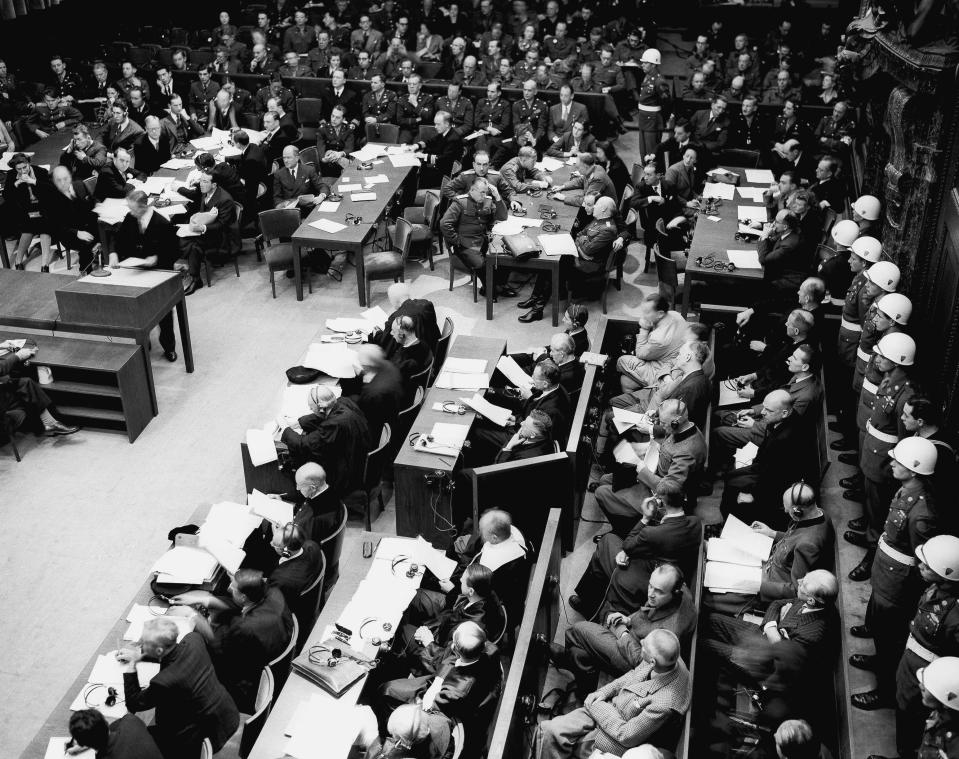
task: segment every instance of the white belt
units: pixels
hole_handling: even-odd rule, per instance
[[[875,396],[879,386],[864,378],[862,382],[862,389]]]
[[[884,553],[891,558],[902,564],[909,566],[917,566],[917,559],[901,552],[889,546],[885,540],[884,535],[879,537],[878,548]]]
[[[641,104],[637,104],[637,109],[648,112],[659,112],[662,110],[662,106],[657,105],[653,106],[643,104],[639,103]]]
[[[854,332],[861,332],[862,330],[861,325],[852,322],[843,317],[841,319],[841,327]]]
[[[930,663],[939,658],[939,656],[919,643],[910,632],[906,645],[906,649],[910,650],[921,658]]]
[[[879,440],[894,445],[899,442],[898,436],[883,432],[878,430],[872,425],[871,421],[867,421],[866,425],[867,433]]]
[[[870,354],[865,351],[860,347],[857,350],[857,357],[865,362],[869,362],[870,358]]]

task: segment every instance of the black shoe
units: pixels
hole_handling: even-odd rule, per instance
[[[575,594],[570,595],[567,600],[570,607],[579,613],[583,614],[583,604],[581,600],[578,595],[574,593]]]
[[[861,503],[864,501],[864,491],[860,490],[844,490],[843,493],[843,497],[844,499]]]
[[[864,480],[864,476],[860,473],[858,474],[840,479],[839,484],[845,489],[862,489]]]
[[[831,442],[829,446],[831,450],[838,451],[846,451],[855,450],[857,445],[844,438],[839,439]]]
[[[198,277],[190,279],[184,288],[184,294],[188,296],[192,294],[196,291],[204,286],[202,280]]]
[[[858,467],[860,460],[859,454],[855,452],[842,453],[838,458],[839,462],[848,465]],[[849,447],[843,448],[833,448],[833,450],[843,450],[850,451]]]
[[[893,699],[883,695],[877,690],[873,690],[852,695],[850,700],[853,706],[859,709],[869,711],[887,708],[894,708],[895,704]]]
[[[525,309],[531,308],[536,305],[540,303],[541,299],[537,295],[533,294],[528,298],[520,302],[516,305],[520,308]]]
[[[707,524],[704,528],[704,536],[706,539],[714,537],[719,537],[722,531],[723,523],[718,522],[716,523]]]
[[[846,530],[843,536],[846,541],[856,546],[863,548],[869,548],[870,546],[864,533],[851,530]]]
[[[518,317],[518,320],[523,323],[529,323],[541,320],[543,319],[544,312],[543,307],[539,306]]]
[[[172,350],[170,351],[164,351],[163,355],[166,360],[172,363],[177,360],[177,353]]]
[[[25,264],[21,263],[16,263],[14,267],[15,270],[25,270]]]
[[[859,654],[854,654],[849,657],[849,662],[850,666],[866,671],[875,672],[878,667],[877,657],[875,655]]]
[[[867,549],[862,561],[852,570],[848,574],[849,579],[859,582],[869,579],[871,572],[871,568],[875,555],[875,549]]]
[[[861,625],[857,625],[850,627],[849,632],[853,637],[862,638],[873,638],[873,633],[866,623]]]
[[[847,523],[847,527],[851,530],[854,530],[860,532],[865,532],[867,525],[867,519],[863,516],[851,520]]]
[[[51,271],[50,270],[49,266],[43,265],[45,266],[41,266],[41,272],[44,273],[48,273]]]
[[[70,435],[75,433],[81,429],[77,426],[63,424],[62,422],[55,420],[50,424],[44,424],[44,434],[47,436],[61,436]]]
[[[504,285],[496,285],[496,295],[504,297],[516,297],[518,293],[514,289],[508,286]]]

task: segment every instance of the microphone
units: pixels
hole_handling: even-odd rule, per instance
[[[97,268],[93,269],[89,272],[89,276],[100,277],[105,277],[112,276],[112,272],[109,270],[104,268],[102,264],[103,257],[102,246],[97,252],[96,261],[97,259]]]

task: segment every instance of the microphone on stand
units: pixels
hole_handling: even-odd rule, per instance
[[[96,254],[96,259],[97,266],[89,272],[89,276],[98,277],[105,277],[112,276],[112,272],[110,270],[103,267],[102,258],[102,247],[101,245]]]

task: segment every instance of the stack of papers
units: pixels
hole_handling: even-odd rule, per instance
[[[326,328],[334,332],[347,333],[358,331],[368,333],[381,324],[385,323],[385,319],[381,322],[367,319],[362,317],[338,317],[334,318],[328,318],[325,323]]]
[[[705,575],[705,585],[714,592],[758,593],[762,576],[762,565],[769,557],[774,539],[756,531],[731,514],[727,519],[719,538],[709,539],[707,546],[707,561]]]
[[[277,461],[278,457],[275,444],[271,434],[262,429],[254,429],[247,429],[246,438],[249,456],[254,467]]]
[[[563,161],[550,156],[544,156],[543,160],[535,164],[535,168],[545,171],[554,171],[564,166]]]
[[[533,219],[515,216],[510,214],[507,219],[496,223],[491,230],[492,234],[505,235],[519,234],[525,229],[531,227],[539,227],[542,223],[543,219]]]
[[[298,759],[320,759],[327,756],[346,756],[361,730],[362,724],[363,707],[354,706],[323,695],[312,695],[310,699],[302,702],[298,706],[285,732],[291,736],[284,750],[276,751]]]
[[[461,398],[460,401],[479,414],[501,427],[505,427],[508,423],[509,419],[513,413],[508,409],[494,405],[478,394],[474,394],[471,398]]]
[[[143,626],[146,621],[157,616],[165,616],[165,609],[163,614],[157,614],[157,610],[145,605],[134,604],[126,618],[130,624],[124,634],[123,639],[129,641],[138,641],[142,638]],[[167,617],[173,621],[178,627],[178,640],[182,640],[185,635],[194,629],[193,620],[183,617],[171,615]]]
[[[353,192],[350,197],[353,202],[371,201],[376,200],[376,192]]]
[[[435,383],[436,387],[443,389],[476,390],[485,389],[489,387],[489,374],[485,373],[457,373],[445,371],[441,371]]]
[[[745,269],[762,269],[763,267],[759,260],[758,254],[758,250],[726,250],[728,260],[738,268]]]
[[[735,468],[739,469],[747,467],[751,465],[759,449],[754,442],[750,441],[741,448],[737,449],[734,456]]]
[[[202,137],[193,139],[190,141],[193,146],[202,151],[207,151],[214,150],[220,147],[221,143],[217,137],[211,136],[209,137]]]
[[[366,178],[366,184],[371,185],[383,183],[389,183],[389,178],[384,174],[379,174],[377,175],[372,175]]]
[[[412,153],[402,152],[404,153],[393,153],[389,154],[389,159],[393,166],[397,168],[406,167],[419,167],[421,164],[420,160]]]
[[[361,313],[360,317],[365,321],[379,327],[385,327],[385,324],[389,317],[387,313],[379,306],[375,306]]]
[[[432,431],[427,435],[422,435],[418,438],[414,447],[417,451],[446,456],[457,456],[460,452],[471,427],[467,424],[438,423],[434,424]]]
[[[497,368],[513,386],[520,390],[524,397],[529,397],[532,390],[532,379],[515,361],[510,355],[502,355],[497,363]]]
[[[320,212],[327,213],[334,213],[338,211],[340,205],[340,201],[323,201],[316,207]]]
[[[332,343],[328,344],[312,343],[309,348],[302,362],[303,366],[321,371],[331,377],[344,378],[351,378],[356,376],[357,356],[356,352],[343,343]]]
[[[539,234],[538,242],[546,256],[577,256],[577,248],[574,240],[569,233],[557,233],[553,234]]]
[[[249,509],[258,517],[279,525],[285,525],[292,521],[294,516],[294,504],[279,499],[271,498],[255,488],[248,496]]]
[[[172,177],[164,177],[152,176],[142,181],[134,180],[130,183],[135,187],[141,189],[149,195],[160,195],[169,187],[174,180]]]
[[[179,203],[163,207],[154,207],[154,211],[169,220],[171,220],[173,216],[180,214],[185,214],[187,211],[187,206]]]
[[[153,566],[151,571],[156,572],[158,582],[167,583],[199,585],[211,580],[217,569],[217,560],[207,551],[199,547],[181,546],[175,546],[166,552]]]
[[[746,181],[752,184],[763,184],[768,185],[775,182],[775,178],[771,170],[765,169],[745,169]]]
[[[310,226],[324,232],[334,234],[339,232],[346,228],[345,224],[322,218],[309,223]]]
[[[747,186],[745,187],[737,187],[736,190],[741,198],[754,202],[762,202],[764,193],[767,188],[752,186]]]
[[[745,206],[739,205],[737,211],[737,219],[765,224],[767,219],[767,211],[765,207],[761,206]]]
[[[110,225],[120,223],[125,217],[129,209],[124,199],[108,198],[94,206],[94,213],[96,213],[100,221]]]
[[[370,161],[381,156],[386,155],[387,151],[385,146],[372,143],[367,143],[363,148],[352,153],[352,157],[361,162]]]
[[[199,532],[200,536],[205,536],[227,542],[237,547],[242,547],[252,531],[258,528],[260,524],[260,519],[252,513],[248,505],[229,502],[221,502],[212,506]]]
[[[161,164],[161,168],[172,170],[179,170],[187,168],[191,168],[194,164],[194,160],[187,158],[172,158]]]
[[[455,373],[478,374],[486,372],[487,362],[485,359],[474,359],[455,357],[447,357],[442,368],[446,371]]]
[[[652,421],[646,414],[642,414],[624,409],[613,407],[613,422],[617,432],[621,434],[629,429],[636,428],[641,432],[647,434],[651,434],[652,428]]]
[[[703,198],[717,198],[725,200],[732,200],[735,195],[735,187],[730,184],[718,182],[706,182],[702,194]]]

